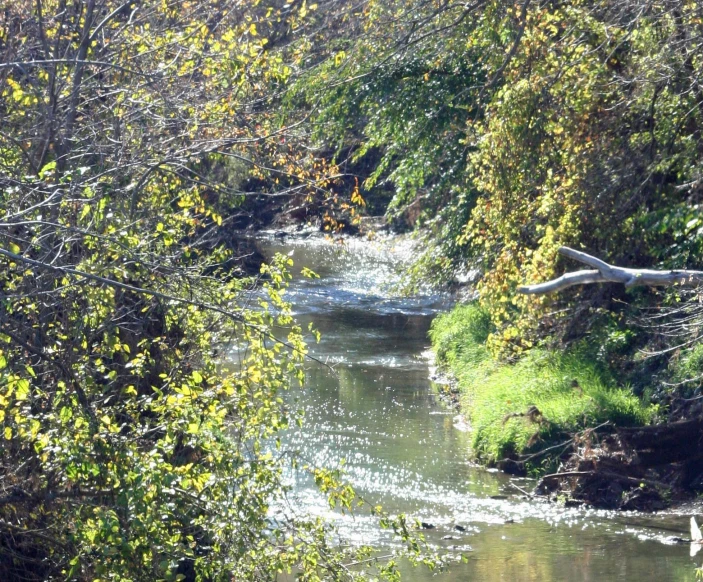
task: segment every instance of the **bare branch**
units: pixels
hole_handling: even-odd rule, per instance
[[[103,61],[79,59],[43,59],[9,62],[4,62],[0,63],[0,69],[11,68],[18,68],[38,66],[44,66],[54,64],[81,65],[106,67],[130,74],[141,76],[151,79],[156,78],[156,74],[148,73],[121,66],[115,63]]]
[[[168,301],[189,305],[205,310],[218,313],[257,331],[262,335],[295,352],[300,352],[299,348],[277,337],[263,327],[247,322],[241,314],[204,302],[196,301],[127,284],[68,267],[60,267],[25,257],[0,248],[0,256],[4,256],[10,259],[44,269],[75,276],[94,281],[113,287],[144,295],[156,297]],[[307,359],[322,365],[327,369],[333,370],[328,364],[304,352]]]
[[[544,283],[519,287],[517,292],[536,295],[556,292],[575,285],[610,282],[623,284],[628,288],[636,286],[672,286],[677,284],[687,286],[703,284],[703,271],[685,270],[660,270],[627,268],[614,266],[588,254],[568,247],[560,247],[559,252],[563,255],[594,268],[594,270],[584,270],[567,273],[558,278]]]
[[[4,256],[13,260],[25,263],[40,268],[71,275],[95,281],[112,287],[134,292],[139,294],[151,296],[159,298],[168,301],[190,305],[203,309],[219,313],[239,322],[244,322],[242,315],[204,302],[194,301],[172,295],[161,293],[156,291],[127,284],[68,267],[60,267],[18,255],[4,249],[0,248],[0,255]]]

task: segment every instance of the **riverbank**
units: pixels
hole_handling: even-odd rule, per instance
[[[321,343],[310,342],[311,355],[333,367],[334,371],[310,361],[304,390],[289,391],[283,396],[291,410],[304,410],[303,426],[293,425],[281,435],[281,450],[301,450],[311,465],[343,470],[347,481],[361,497],[393,514],[404,514],[435,527],[421,531],[429,544],[442,554],[465,554],[467,562],[452,563],[447,572],[403,568],[403,579],[412,582],[446,582],[477,579],[490,582],[502,580],[551,581],[589,577],[601,579],[605,573],[616,571],[628,579],[655,579],[669,582],[694,581],[695,574],[686,546],[673,544],[671,536],[686,537],[692,509],[652,515],[613,512],[554,503],[529,495],[535,481],[476,465],[468,459],[470,434],[457,425],[456,414],[438,403],[428,379],[431,373],[424,353],[431,320],[450,310],[453,301],[445,294],[406,297],[394,291],[414,250],[412,237],[378,236],[371,241],[364,237],[326,238],[319,233],[282,235],[276,231],[260,236],[260,250],[267,258],[278,252],[293,258],[295,274],[307,268],[321,275],[319,279],[294,278],[286,295],[303,330],[312,322],[321,333]],[[374,545],[384,556],[396,547],[371,516],[361,511],[352,516],[333,511],[319,494],[310,475],[301,468],[284,474],[296,509],[327,520],[338,530],[340,537],[353,543]]]
[[[538,476],[554,471],[565,454],[570,451],[577,435],[608,426],[643,426],[653,419],[657,408],[644,403],[578,351],[560,353],[535,349],[516,364],[497,363],[484,346],[491,330],[490,319],[474,304],[460,304],[450,312],[439,316],[433,322],[430,335],[440,370],[450,373],[456,383],[447,385],[446,391],[455,393],[453,398],[471,425],[471,443],[473,456],[484,464],[501,468],[510,472]]]

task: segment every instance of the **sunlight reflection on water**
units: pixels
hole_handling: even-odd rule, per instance
[[[361,496],[393,513],[405,513],[436,526],[424,535],[433,546],[454,552],[470,551],[470,560],[437,577],[421,569],[406,572],[410,581],[443,580],[694,580],[696,563],[688,557],[688,547],[668,543],[673,535],[686,535],[688,514],[673,512],[651,516],[570,508],[526,498],[519,489],[530,490],[533,483],[476,467],[468,462],[469,434],[455,428],[454,416],[436,403],[429,384],[427,360],[420,355],[428,348],[427,332],[433,315],[450,307],[447,297],[429,295],[407,299],[392,294],[402,275],[402,266],[413,253],[413,241],[384,237],[372,242],[351,238],[334,243],[319,236],[287,237],[284,241],[271,237],[260,242],[263,253],[292,253],[297,273],[305,266],[320,274],[320,279],[295,279],[287,296],[304,328],[311,320],[322,333],[321,343],[311,346],[314,356],[334,366],[336,374],[312,362],[308,367],[306,388],[288,393],[289,404],[306,412],[303,428],[291,428],[282,435],[285,449],[296,450],[312,465],[332,468],[345,467],[347,478]],[[366,513],[350,516],[331,511],[307,473],[290,469],[286,475],[296,506],[302,511],[328,519],[352,542],[391,546],[392,541]]]

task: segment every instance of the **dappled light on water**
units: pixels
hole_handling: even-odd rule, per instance
[[[450,306],[446,296],[404,298],[393,294],[404,262],[412,253],[412,242],[380,237],[374,241],[351,239],[335,242],[313,235],[306,237],[267,238],[260,242],[264,253],[292,253],[297,273],[306,266],[320,275],[319,279],[296,278],[287,296],[304,328],[312,321],[322,334],[321,343],[311,346],[313,355],[333,368],[335,372],[311,361],[308,367],[306,388],[288,393],[291,407],[305,410],[305,423],[282,434],[283,449],[298,450],[313,467],[344,468],[348,480],[362,497],[392,513],[405,513],[434,527],[423,532],[430,544],[451,554],[464,554],[468,560],[437,576],[423,569],[405,571],[406,580],[538,580],[693,580],[700,560],[690,558],[688,544],[675,544],[674,537],[688,537],[690,513],[686,510],[650,515],[571,508],[525,496],[532,490],[533,482],[477,467],[469,462],[469,435],[458,428],[453,414],[436,401],[429,379],[427,358],[422,355],[428,346],[427,331],[434,315]],[[335,523],[343,537],[355,543],[388,547],[393,542],[369,514],[343,515],[330,509],[305,471],[292,471],[286,476],[292,487],[291,500],[300,511],[324,517]]]

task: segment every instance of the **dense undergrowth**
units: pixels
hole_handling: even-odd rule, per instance
[[[430,334],[439,364],[456,378],[462,410],[469,420],[472,428],[473,455],[489,465],[507,458],[526,460],[525,468],[535,471],[551,467],[563,450],[558,447],[544,454],[531,455],[570,438],[571,434],[607,422],[622,426],[646,424],[654,418],[657,408],[642,401],[625,386],[619,385],[603,366],[594,361],[587,350],[575,348],[565,351],[535,349],[515,363],[499,362],[490,355],[486,342],[492,327],[488,316],[475,304],[463,304],[435,319]]]

